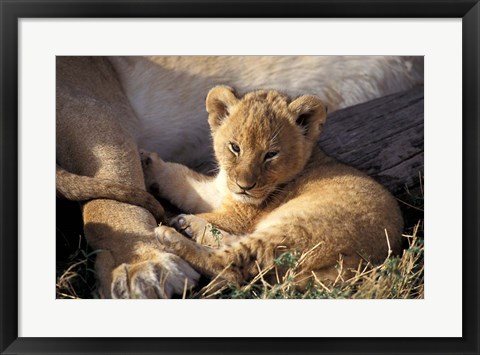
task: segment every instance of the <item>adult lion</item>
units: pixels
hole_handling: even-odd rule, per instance
[[[292,96],[302,92],[309,92],[321,98],[331,111],[391,93],[407,89],[423,80],[423,59],[412,57],[126,57],[57,57],[57,163],[65,170],[78,175],[101,179],[145,190],[144,180],[138,151],[138,147],[159,153],[165,160],[175,161],[198,168],[208,161],[211,153],[204,101],[209,88],[223,83],[235,86],[241,93],[258,87],[279,89]],[[194,285],[200,276],[184,261],[175,255],[160,251],[153,232],[157,224],[151,213],[141,207],[106,199],[96,199],[83,204],[84,234],[92,248],[103,250],[97,255],[96,264],[100,295],[107,298],[165,298]]]

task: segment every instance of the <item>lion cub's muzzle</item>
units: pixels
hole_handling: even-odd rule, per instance
[[[242,191],[239,193],[247,193],[248,195],[248,191],[254,188],[257,184],[257,182],[253,182],[253,185],[251,182],[239,181],[237,179],[236,184],[240,189]]]

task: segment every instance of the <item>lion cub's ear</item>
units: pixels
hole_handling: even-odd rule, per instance
[[[234,92],[233,88],[226,86],[216,86],[210,90],[207,96],[206,101],[206,109],[209,114],[208,120],[212,130],[214,130],[221,125],[223,121],[230,113],[232,107],[237,104],[239,100],[236,96]]]
[[[294,114],[293,118],[296,124],[302,128],[305,136],[310,139],[316,140],[320,134],[321,128],[326,119],[326,107],[318,97],[306,95],[299,97],[290,103],[288,107],[290,111]]]

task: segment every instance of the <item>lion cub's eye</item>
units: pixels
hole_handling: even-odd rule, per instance
[[[238,156],[240,152],[240,148],[237,144],[230,142],[229,144],[229,148],[234,154]]]
[[[270,160],[278,155],[278,152],[276,151],[272,151],[267,153],[266,152],[264,159],[264,161],[266,161]]]

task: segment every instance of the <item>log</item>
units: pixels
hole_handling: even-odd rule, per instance
[[[418,188],[420,183],[420,175],[423,179],[424,163],[424,90],[422,85],[407,91],[390,95],[361,104],[337,111],[328,116],[319,141],[320,147],[329,155],[370,175],[392,192],[396,197],[402,195],[406,189],[411,190]]]

